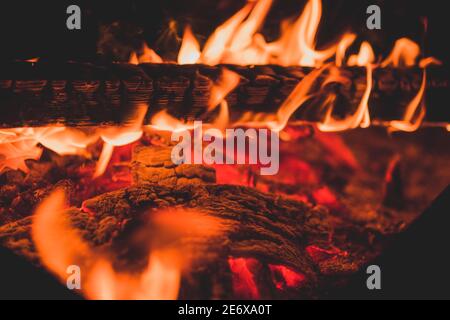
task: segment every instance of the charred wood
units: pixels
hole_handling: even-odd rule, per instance
[[[86,201],[83,205],[83,209],[71,208],[65,213],[73,226],[92,247],[111,250],[116,258],[115,265],[118,269],[131,267],[137,270],[145,266],[146,257],[135,253],[149,252],[130,245],[130,237],[136,234],[138,228],[148,228],[147,220],[159,210],[178,208],[182,210],[194,210],[219,220],[226,231],[211,237],[194,237],[188,233],[179,242],[189,244],[195,254],[190,269],[183,274],[181,297],[214,298],[233,298],[233,294],[230,268],[228,262],[229,257],[257,259],[262,264],[262,271],[255,276],[256,284],[265,297],[286,297],[293,294],[297,297],[315,297],[320,290],[319,286],[322,276],[314,258],[311,254],[311,248],[327,247],[331,230],[326,209],[308,204],[263,193],[250,188],[226,185],[188,185],[171,188],[144,184],[105,194]],[[40,264],[30,234],[32,218],[30,217],[0,227],[0,240],[2,245],[26,257],[35,263]],[[279,293],[272,283],[268,264],[282,265],[305,275],[306,279],[301,287]],[[329,261],[334,261],[334,267],[327,267],[338,277],[355,270],[364,260],[356,261],[343,255]],[[169,214],[184,214],[179,210]],[[200,283],[205,289],[199,290]]]
[[[1,127],[37,126],[57,123],[76,126],[117,124],[126,121],[126,116],[138,104],[142,103],[150,106],[146,122],[158,111],[163,110],[182,120],[211,120],[216,114],[207,111],[211,88],[220,76],[222,68],[227,68],[239,74],[241,82],[226,98],[230,106],[232,120],[240,119],[246,112],[274,113],[294,88],[313,69],[304,67],[283,67],[272,65],[243,67],[234,65],[207,66],[203,65],[144,64],[138,66],[129,64],[96,65],[84,63],[18,62],[0,65],[1,74],[0,87],[0,103],[2,110]],[[407,106],[420,89],[423,70],[416,68],[379,68],[374,70],[374,84],[369,103],[372,119],[380,121],[401,120]],[[338,115],[343,117],[355,111],[366,88],[366,76],[365,67],[334,68],[347,81],[322,86],[330,72],[324,72],[312,89],[313,96],[292,117],[292,121],[321,121],[326,113],[324,101],[331,94],[336,95],[335,110]],[[448,100],[449,82],[447,69],[443,67],[428,68],[427,76],[426,103],[428,110],[426,121],[435,122],[450,122],[450,112],[441,103]]]

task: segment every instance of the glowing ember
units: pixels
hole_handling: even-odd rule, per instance
[[[273,282],[278,290],[285,290],[288,288],[298,288],[304,283],[306,279],[305,275],[296,272],[291,269],[281,265],[273,265],[269,264],[269,268],[271,272]]]
[[[335,194],[327,187],[323,187],[313,191],[312,195],[316,203],[323,205],[331,209],[338,210],[339,210],[341,206],[337,199]]]
[[[260,263],[256,260],[251,258],[229,258],[228,262],[233,275],[232,279],[233,283],[233,290],[235,291],[235,295],[243,299],[257,299],[260,297],[258,289],[255,282],[253,274],[252,269],[256,267]]]
[[[311,245],[306,248],[306,251],[315,262],[318,263],[331,259],[335,259],[340,256],[344,257],[348,256],[348,252],[337,249],[339,248],[324,249],[317,246]]]

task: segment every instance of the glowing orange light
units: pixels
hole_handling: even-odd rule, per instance
[[[181,46],[178,57],[178,64],[194,64],[199,60],[201,52],[200,51],[200,46],[197,40],[194,35],[190,26],[186,26]]]
[[[209,104],[209,108],[208,106],[209,111],[213,110],[217,105],[221,103],[230,92],[237,87],[240,81],[240,76],[236,73],[229,70],[223,67],[221,76],[218,82],[212,87],[210,97]]]
[[[388,57],[381,63],[381,67],[386,67],[390,65],[395,67],[404,66],[410,67],[415,65],[418,57],[420,53],[420,48],[418,44],[411,40],[407,38],[402,38],[397,40],[392,51]]]

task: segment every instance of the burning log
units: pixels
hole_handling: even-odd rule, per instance
[[[333,270],[334,276],[342,276],[350,271],[354,272],[363,261],[355,261],[333,249],[320,249],[329,247],[329,238],[332,231],[324,208],[259,192],[251,188],[227,185],[185,185],[171,188],[146,184],[131,187],[102,195],[86,201],[81,209],[72,208],[65,211],[71,225],[91,247],[100,252],[108,251],[115,260],[113,264],[117,269],[131,268],[136,271],[144,268],[148,249],[161,246],[160,241],[174,241],[187,250],[182,254],[191,256],[189,267],[183,268],[180,293],[181,297],[215,298],[245,297],[249,290],[258,297],[313,297],[317,295],[322,277],[315,263],[327,261],[327,270]],[[30,232],[32,219],[29,217],[0,227],[0,238],[3,245],[39,264]],[[197,226],[202,236],[195,236],[195,229],[181,232],[177,228],[177,221],[191,221],[194,216],[190,215],[190,211],[199,212],[200,216],[212,218],[221,227],[217,230],[207,224]],[[240,291],[232,288],[233,278],[239,276],[239,266],[249,268],[251,283]],[[165,228],[171,229],[173,223],[175,230],[163,237],[156,227],[158,223],[148,224],[162,209]],[[133,237],[149,228],[156,234],[154,241],[132,241]],[[291,279],[284,279],[288,274],[298,280],[293,286]],[[180,238],[174,237],[174,233],[182,232]],[[280,290],[280,282],[284,283],[284,289]],[[189,215],[189,220],[183,219],[183,215]],[[326,259],[335,255],[336,259]]]
[[[133,151],[132,164],[131,162],[134,183],[138,184],[145,183],[149,183],[169,186],[173,186],[187,184],[196,184],[215,183],[216,181],[214,168],[201,165],[189,165],[187,164],[175,165],[171,159],[172,148],[168,147],[160,146],[144,147],[146,146],[137,146]]]
[[[240,120],[247,113],[257,113],[274,114],[292,91],[313,69],[305,67],[283,67],[272,65],[245,67],[230,65],[207,66],[203,65],[145,64],[138,65],[126,64],[96,65],[80,63],[18,62],[1,66],[0,99],[3,110],[1,127],[40,126],[58,123],[70,126],[108,125],[126,122],[126,116],[139,103],[149,104],[150,108],[146,118],[146,124],[157,111],[166,110],[180,120],[211,120],[216,114],[208,110],[212,87],[218,80],[224,67],[240,75],[240,83],[226,98],[230,108],[230,120]],[[358,67],[331,67],[324,71],[318,78],[311,91],[311,98],[291,117],[291,121],[321,121],[325,116],[330,93],[335,96],[334,109],[338,116],[353,114],[359,104],[366,88],[366,69]],[[371,118],[380,121],[401,120],[409,103],[414,99],[421,86],[423,70],[418,68],[378,68],[373,71],[373,86],[369,101]],[[432,67],[427,72],[426,90],[427,122],[450,122],[449,111],[439,104],[448,99],[449,86],[448,71],[443,67]],[[330,78],[336,79],[337,75],[340,81],[330,83]]]
[[[282,189],[274,184],[281,183],[288,189],[288,181],[273,179],[274,185],[269,186],[269,181],[258,181],[253,186],[261,189],[224,185],[189,185],[191,178],[180,183],[175,179],[164,185],[154,185],[153,172],[172,172],[162,164],[170,155],[164,152],[165,139],[155,138],[135,146],[132,170],[141,184],[112,192],[96,190],[96,194],[109,192],[93,198],[93,194],[80,197],[85,201],[82,206],[69,195],[71,205],[82,209],[43,210],[49,213],[55,212],[54,217],[44,217],[46,222],[43,233],[59,240],[43,242],[60,244],[59,248],[51,250],[50,256],[57,258],[60,251],[71,257],[67,263],[80,265],[86,276],[97,269],[85,261],[107,260],[115,274],[140,274],[145,269],[149,252],[159,252],[161,262],[173,257],[189,257],[188,262],[180,271],[180,298],[209,298],[213,297],[238,298],[293,298],[324,296],[323,292],[352,276],[358,268],[382,252],[386,240],[403,229],[419,213],[407,207],[421,208],[422,202],[411,203],[419,194],[423,195],[448,183],[441,169],[447,158],[443,157],[439,165],[432,150],[411,149],[411,134],[396,133],[407,139],[387,144],[386,131],[373,128],[368,130],[353,130],[342,133],[357,149],[362,166],[368,168],[370,174],[355,174],[349,169],[355,165],[332,134],[316,133],[317,140],[303,139],[303,144],[286,146],[296,158],[301,152],[313,162],[324,161],[320,166],[324,174],[317,185],[307,183],[308,176],[296,171],[299,179],[292,182],[290,187],[296,190]],[[18,216],[0,223],[0,244],[38,264],[43,263],[50,271],[56,271],[45,263],[46,259],[32,232],[35,228],[33,222],[40,217],[39,208],[33,217],[25,218]],[[75,231],[86,245],[77,250],[84,258],[69,254],[65,245],[74,246],[63,238]],[[399,165],[422,182],[425,175],[434,183],[408,186],[408,180],[398,176]],[[325,166],[327,154],[319,142],[323,140],[333,149],[331,160],[336,164],[330,167]],[[431,130],[445,138],[445,133],[440,130],[426,129],[413,135],[424,135],[421,140],[429,148],[430,136],[424,133]],[[402,211],[395,207],[396,202],[386,201],[400,195],[404,192],[406,208]],[[60,226],[51,222],[57,217],[70,222],[69,229],[58,230]],[[20,178],[13,175],[18,171],[8,171],[4,181],[11,186]],[[414,157],[398,160],[394,155],[404,150]],[[77,180],[72,174],[61,175],[74,181],[74,185],[93,184]],[[286,175],[292,176],[295,166],[285,167]],[[282,198],[289,195],[296,196],[303,202]],[[375,165],[371,166],[374,152],[379,156]],[[220,168],[216,167],[217,181],[221,183]],[[387,182],[384,195],[379,181]],[[107,270],[100,274],[107,277],[111,273]],[[34,168],[42,175],[42,166]],[[347,175],[354,178],[344,184]],[[5,190],[5,199],[13,197]],[[54,274],[66,276],[65,270]],[[444,148],[434,151],[442,155]],[[60,173],[51,183],[57,183]],[[373,142],[371,146],[365,143],[368,139]],[[33,169],[27,176],[35,176]],[[83,167],[75,161],[74,167]],[[301,134],[310,135],[306,129]],[[424,167],[417,170],[417,163]],[[261,192],[270,190],[271,195]],[[5,202],[4,207],[8,207],[10,202]],[[97,297],[89,294],[84,297]],[[432,140],[441,140],[435,136]]]

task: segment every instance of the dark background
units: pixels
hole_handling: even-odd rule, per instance
[[[243,6],[245,0],[94,0],[87,1],[75,0],[42,0],[18,1],[3,1],[0,5],[0,57],[2,61],[13,59],[26,59],[36,57],[55,59],[93,60],[99,51],[108,58],[123,59],[132,46],[138,48],[144,39],[158,52],[169,58],[173,58],[179,44],[176,35],[181,36],[184,24],[191,23],[197,36],[202,42],[214,28]],[[351,30],[359,35],[358,40],[369,40],[374,46],[377,53],[386,54],[392,46],[395,39],[405,36],[412,38],[423,46],[427,55],[433,55],[445,61],[450,57],[446,47],[449,35],[446,1],[438,0],[417,1],[403,0],[323,0],[324,14],[318,38],[319,46],[339,37],[343,32]],[[279,23],[282,18],[299,16],[306,0],[274,0],[274,4],[263,31],[269,40],[277,36]],[[378,4],[382,10],[382,31],[371,31],[366,29],[366,7],[371,4]],[[71,4],[78,4],[82,10],[82,30],[70,31],[66,29],[66,7]],[[428,29],[425,33],[424,21],[428,20]]]

